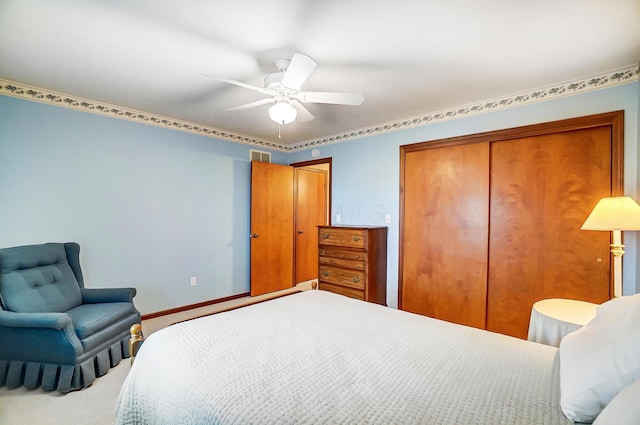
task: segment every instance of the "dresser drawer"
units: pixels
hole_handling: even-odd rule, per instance
[[[351,288],[329,284],[321,281],[318,288],[320,290],[324,290],[338,294],[361,300],[365,300],[365,295],[363,290],[358,290]]]
[[[322,257],[329,257],[342,259],[349,260],[356,260],[361,261],[366,259],[366,253],[361,251],[345,250],[338,249],[331,247],[321,247],[319,250],[319,255]]]
[[[363,229],[347,229],[325,228],[319,229],[318,241],[320,245],[327,245],[348,247],[363,248],[366,246],[366,238],[367,232]]]
[[[355,251],[342,250],[331,248],[323,248],[319,250],[319,264],[331,265],[362,270],[366,269],[366,256],[363,252]]]
[[[337,268],[324,265],[319,265],[319,280],[322,281],[341,285],[363,290],[365,281],[365,275],[364,271],[353,270]]]
[[[326,257],[319,257],[319,265],[330,265],[343,267],[352,269],[361,270],[365,270],[365,262],[361,260],[349,260],[340,258]]]

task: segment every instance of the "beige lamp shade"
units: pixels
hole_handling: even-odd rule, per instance
[[[581,230],[601,230],[605,231],[622,230],[640,230],[640,206],[635,200],[628,196],[621,197],[606,197],[601,199],[596,205],[582,226]]]

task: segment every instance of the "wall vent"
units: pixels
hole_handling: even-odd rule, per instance
[[[254,150],[252,150],[254,149],[250,150],[250,160],[253,161],[267,162],[271,163],[271,153],[262,151]]]

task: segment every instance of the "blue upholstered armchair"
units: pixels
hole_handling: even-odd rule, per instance
[[[134,306],[132,300],[136,293],[135,288],[116,288],[94,289],[85,288],[79,261],[79,245],[75,243],[49,243],[0,249],[0,386],[15,387],[22,385],[28,388],[40,387],[46,390],[57,390],[64,393],[91,385],[95,378],[104,374],[124,357],[129,357],[128,347],[129,329],[133,324],[140,323],[140,314]]]

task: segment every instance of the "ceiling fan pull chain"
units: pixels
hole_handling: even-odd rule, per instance
[[[278,139],[281,139],[281,126],[282,125],[278,124]]]

